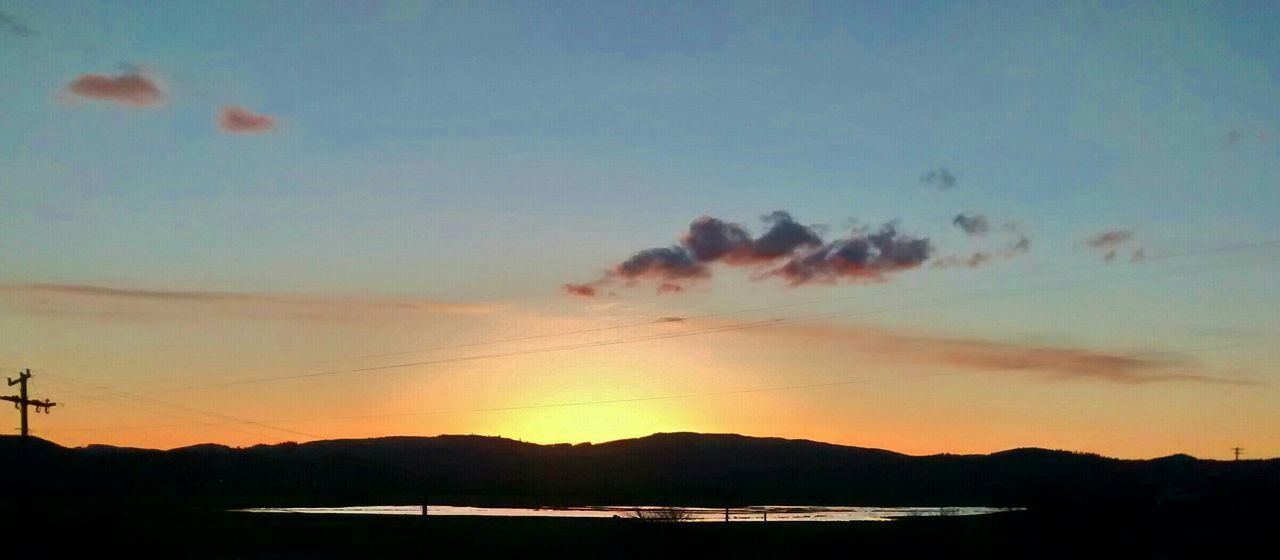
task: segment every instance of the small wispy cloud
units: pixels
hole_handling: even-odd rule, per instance
[[[255,113],[245,108],[234,106],[225,106],[219,109],[217,117],[217,124],[219,129],[225,132],[242,134],[249,133],[260,133],[269,131],[274,129],[276,125],[274,117]]]
[[[1113,249],[1123,244],[1132,239],[1133,235],[1131,230],[1123,229],[1117,229],[1103,231],[1091,236],[1086,240],[1086,244],[1091,247],[1097,249]]]
[[[69,84],[68,90],[71,94],[84,98],[105,101],[135,107],[145,107],[158,105],[164,101],[164,93],[154,80],[136,71],[113,76],[98,74],[85,74],[78,77]]]
[[[1221,143],[1226,148],[1232,148],[1249,144],[1264,146],[1271,146],[1275,131],[1274,127],[1264,124],[1255,123],[1244,125],[1230,130],[1223,135]]]
[[[1052,380],[1091,380],[1128,385],[1163,383],[1185,383],[1227,385],[1260,385],[1255,381],[1210,375],[1200,366],[1189,359],[1174,353],[1121,354],[1078,348],[1012,344],[964,338],[922,335],[874,327],[850,327],[835,325],[781,325],[763,327],[769,332],[795,339],[797,343],[822,343],[826,348],[834,341],[838,346],[890,364],[915,363],[978,371],[1038,373]]]
[[[2,30],[21,37],[29,37],[35,35],[35,31],[16,16],[7,12],[0,11],[0,30]]]
[[[1110,262],[1114,261],[1121,250],[1131,245],[1134,237],[1133,231],[1128,229],[1109,229],[1097,233],[1088,237],[1085,242],[1087,246],[1102,254],[1105,261]],[[1130,259],[1135,262],[1145,260],[1145,248],[1137,247],[1130,250]]]
[[[981,235],[987,233],[990,229],[990,225],[985,215],[978,213],[970,214],[962,213],[956,215],[953,219],[953,224],[969,235]]]
[[[1031,238],[1016,224],[1008,221],[1000,229],[1002,236],[1008,239],[1003,247],[991,249],[986,248],[965,254],[951,255],[935,259],[932,266],[936,268],[957,267],[975,268],[998,261],[1012,259],[1029,252],[1031,247]],[[963,213],[955,216],[952,221],[954,225],[973,239],[985,241],[988,233],[992,231],[992,227],[986,216],[978,213],[970,214]]]
[[[398,298],[349,297],[214,291],[178,291],[44,283],[0,284],[0,304],[12,310],[30,314],[91,317],[106,319],[237,317],[324,321],[362,321],[421,315],[482,315],[494,311],[493,305],[478,303],[464,303]]]
[[[566,293],[572,295],[586,297],[596,297],[597,293],[596,287],[588,284],[579,284],[567,283],[562,286],[562,290]]]
[[[955,187],[958,183],[958,179],[948,167],[941,166],[934,169],[928,170],[920,176],[919,181],[923,184],[941,190],[946,190]]]

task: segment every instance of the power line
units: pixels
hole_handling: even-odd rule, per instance
[[[179,427],[188,426],[193,423],[213,427],[220,427],[229,431],[265,438],[270,438],[266,434],[229,427],[226,423],[215,423],[197,418],[130,404],[106,398],[98,397],[71,389],[65,386],[60,390],[83,399],[102,403],[122,408],[141,411],[150,414],[187,421],[187,424],[171,424],[170,427]],[[62,383],[73,383],[81,385],[91,385],[86,383],[67,378],[53,380]],[[67,428],[53,428],[45,431],[63,431]],[[43,375],[57,375],[41,370]]]
[[[269,420],[274,423],[288,423],[331,420],[366,419],[473,413],[517,411],[636,403],[669,400],[676,400],[774,392],[830,388],[880,382],[909,381],[920,379],[1035,369],[1044,364],[1024,364],[994,368],[956,371],[951,370],[912,375],[906,375],[812,383],[662,395],[623,398],[495,407],[377,414],[312,417]],[[1180,351],[1151,351],[1114,354],[1116,358],[1138,358],[1185,353],[1206,352],[1267,344],[1268,340],[1212,346]],[[169,427],[177,427],[173,425],[145,425],[110,429],[145,429]],[[100,428],[79,428],[83,430],[91,430]]]
[[[560,346],[404,364],[396,364],[363,368],[249,380],[230,383],[232,385],[372,371],[473,360],[603,346],[754,328],[774,324],[806,321],[860,313],[875,313],[951,302],[1014,296],[1065,287],[1082,286],[1099,282],[1120,281],[1151,276],[1146,273],[1095,278],[1088,282],[1064,283],[1037,287],[1033,289],[1005,293],[965,294],[961,296],[915,302],[910,305],[821,313],[787,319],[773,319],[687,330],[678,332]],[[138,395],[116,391],[117,396],[203,414],[227,420],[226,424],[252,424],[275,430],[285,431],[316,439],[320,436],[269,425],[263,422],[234,417]],[[804,386],[781,387],[700,394],[623,399],[614,402],[627,402],[738,393],[807,388]],[[576,403],[561,403],[548,406],[540,405],[525,407],[504,407],[496,410],[557,407],[608,403],[589,401]],[[1252,264],[1258,261],[1212,267],[1199,267],[1170,271],[1192,273]],[[66,378],[67,381],[73,381],[104,392],[113,391],[107,386],[95,385]],[[217,424],[201,422],[210,425]]]
[[[649,320],[581,329],[494,339],[408,350],[352,356],[340,358],[257,367],[212,374],[185,375],[120,384],[118,386],[138,386],[169,383],[204,377],[220,377],[242,373],[328,363],[387,357],[466,348],[618,330],[669,323],[689,321],[784,309],[925,290],[951,288],[975,284],[989,284],[995,281],[1005,281],[1021,278],[1083,270],[1094,270],[1114,265],[1108,263],[1102,264],[1065,266],[1052,269],[1006,275],[995,280],[978,279],[935,285],[917,286],[828,298],[680,317],[667,317]],[[1228,253],[1271,246],[1280,245],[1280,239],[1220,246],[1213,248],[1148,257],[1142,262],[1149,263],[1201,255]]]
[[[90,384],[82,381],[76,381],[87,387],[110,394],[114,394],[122,398],[129,398],[156,405],[191,412],[240,423],[249,424],[273,430],[285,432],[315,439],[321,439],[321,436],[309,433],[271,425],[264,423],[206,410],[141,395],[111,389],[104,386]],[[70,381],[73,379],[45,371],[44,374]]]
[[[367,373],[412,367],[429,366],[582,349],[603,347],[750,329],[776,325],[819,320],[852,315],[864,315],[924,307],[942,304],[1012,297],[1056,289],[1065,289],[1090,285],[1101,282],[1116,282],[1149,277],[1153,274],[1134,274],[1125,276],[1112,276],[1092,279],[1088,282],[1065,282],[1027,290],[1007,292],[989,292],[939,298],[905,305],[847,311],[827,312],[792,318],[767,319],[735,324],[632,337],[606,341],[598,341],[450,358],[316,372],[237,380],[214,384],[199,385],[176,390],[194,390],[343,375]],[[1189,267],[1174,271],[1191,274],[1256,264],[1257,260],[1243,263],[1235,263],[1212,267],[1198,266],[1193,268]]]

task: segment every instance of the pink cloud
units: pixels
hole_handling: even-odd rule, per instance
[[[677,283],[669,282],[662,282],[656,290],[658,294],[677,293],[685,291],[686,287]]]
[[[220,109],[217,120],[218,127],[225,132],[238,133],[256,133],[265,132],[275,128],[275,118],[268,116],[254,113],[242,107],[230,106],[225,106]]]
[[[154,106],[164,101],[164,94],[154,81],[138,73],[129,73],[116,76],[111,76],[96,74],[84,74],[76,78],[67,88],[72,94],[82,97],[101,100],[138,107]]]
[[[861,327],[817,324],[769,326],[767,332],[829,346],[836,342],[838,347],[855,351],[882,362],[896,364],[917,363],[977,371],[1024,371],[1039,372],[1053,379],[1089,379],[1129,385],[1172,382],[1232,385],[1259,385],[1255,380],[1218,377],[1204,372],[1202,367],[1173,353],[1122,354],[1081,348],[1045,346],[987,341],[968,338],[915,334],[874,327]]]
[[[563,291],[568,294],[584,297],[597,297],[597,289],[593,286],[589,284],[577,284],[567,283],[562,286]]]

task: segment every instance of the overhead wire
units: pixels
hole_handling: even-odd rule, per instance
[[[594,333],[671,323],[675,323],[791,308],[925,290],[945,289],[974,284],[989,284],[994,281],[1015,280],[1021,278],[1086,270],[1094,270],[1111,265],[1107,263],[1102,265],[1074,265],[1005,275],[996,279],[976,279],[937,285],[916,286],[844,296],[778,304],[720,312],[705,313],[680,317],[664,317],[655,319],[589,328],[485,340],[415,349],[369,354],[258,367],[216,373],[190,374],[124,383],[119,386],[138,386],[178,382],[204,377],[221,377],[250,372],[346,361],[351,361],[468,348],[498,344]],[[1230,253],[1252,249],[1280,245],[1280,239],[1219,246],[1212,248],[1145,257],[1142,262],[1148,263],[1208,254]]]
[[[727,325],[723,325],[618,339],[433,360],[243,380],[225,383],[192,387],[188,390],[368,372],[532,354],[596,347],[749,329],[778,324],[817,320],[856,314],[869,314],[943,304],[955,301],[969,301],[1023,295],[1051,289],[1069,288],[1073,286],[1146,277],[1152,274],[1134,274],[1125,276],[1108,276],[1039,287],[1030,290],[965,294],[888,307],[827,312],[798,317],[767,319]],[[271,425],[261,421],[240,418],[116,390],[108,386],[91,384],[56,374],[64,380],[80,383],[94,390],[114,393],[117,398],[126,398],[223,419],[221,423],[200,422],[211,426],[247,424],[317,439],[316,435]],[[631,402],[639,401],[797,389],[832,385],[818,384],[810,386],[801,385],[680,395],[553,404],[494,408],[476,411],[491,411]],[[1191,273],[1250,265],[1258,261],[1218,266],[1202,266],[1171,271]],[[718,316],[811,304],[815,302],[799,302],[702,316]],[[561,337],[564,333],[547,333],[528,337],[517,337],[505,340]],[[1280,243],[1279,241],[1238,244],[1236,248],[1252,248]],[[1161,260],[1206,253],[1207,250],[1148,259]],[[607,326],[568,332],[595,332],[627,327]],[[454,346],[462,347],[496,343],[491,341]],[[870,380],[835,382],[835,385],[866,382]],[[1230,248],[1218,248],[1217,252],[1226,251]],[[825,301],[848,299],[843,297]],[[1262,258],[1276,255],[1266,254]],[[1151,272],[1167,273],[1159,270]]]
[[[253,420],[249,420],[226,414],[202,409],[151,397],[115,390],[105,386],[91,384],[52,372],[44,370],[43,374],[58,379],[78,382],[90,389],[117,396],[119,398],[131,399],[150,404],[231,421],[252,425],[272,430],[279,431],[316,439],[322,438],[321,436],[288,428],[284,428]]]
[[[153,409],[142,406],[133,405],[108,398],[91,395],[71,388],[67,384],[56,389],[60,393],[70,394],[84,400],[99,402],[109,405],[161,416],[188,421],[184,424],[170,424],[169,427],[187,427],[193,424],[200,424],[212,427],[219,427],[225,430],[263,438],[271,437],[262,433],[231,427],[230,423],[225,422],[221,423],[211,422],[198,418]],[[53,432],[83,430],[59,427],[47,428],[40,430]],[[100,427],[95,429],[110,430],[123,429],[114,427]],[[53,375],[48,372],[40,371],[42,375]],[[62,379],[63,384],[74,380]]]
[[[367,373],[414,367],[432,366],[446,364],[610,346],[735,331],[854,315],[866,315],[960,302],[1013,297],[1057,289],[1065,289],[1105,282],[1117,282],[1150,277],[1149,272],[1124,276],[1116,275],[1080,281],[1066,282],[1019,291],[990,291],[982,293],[942,297],[909,304],[867,309],[818,313],[800,317],[767,319],[734,324],[682,330],[672,333],[662,333],[602,341],[595,341],[555,346],[476,355],[344,369],[237,380],[194,386],[175,390],[197,390],[281,381]],[[1213,266],[1186,267],[1175,272],[1191,274],[1252,265],[1257,261]]]
[[[368,419],[474,413],[501,412],[619,404],[714,397],[759,393],[829,388],[880,382],[907,381],[930,378],[982,374],[1035,369],[1044,366],[1036,362],[1002,367],[971,370],[949,370],[918,374],[840,380],[834,381],[725,390],[622,398],[493,407],[353,415],[325,416],[269,420],[273,423],[294,423],[321,420],[339,420]],[[1268,341],[1255,341],[1202,347],[1178,351],[1148,351],[1112,354],[1113,357],[1129,359],[1146,358],[1157,356],[1207,352],[1268,344]],[[175,426],[171,425],[145,425],[120,428],[125,429],[149,429]],[[1221,380],[1224,384],[1247,385],[1252,383]],[[105,428],[80,428],[80,430],[92,430]]]

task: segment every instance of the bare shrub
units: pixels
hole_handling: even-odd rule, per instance
[[[689,511],[675,507],[646,508],[636,507],[630,513],[629,518],[650,522],[681,522],[693,520],[693,515]]]

